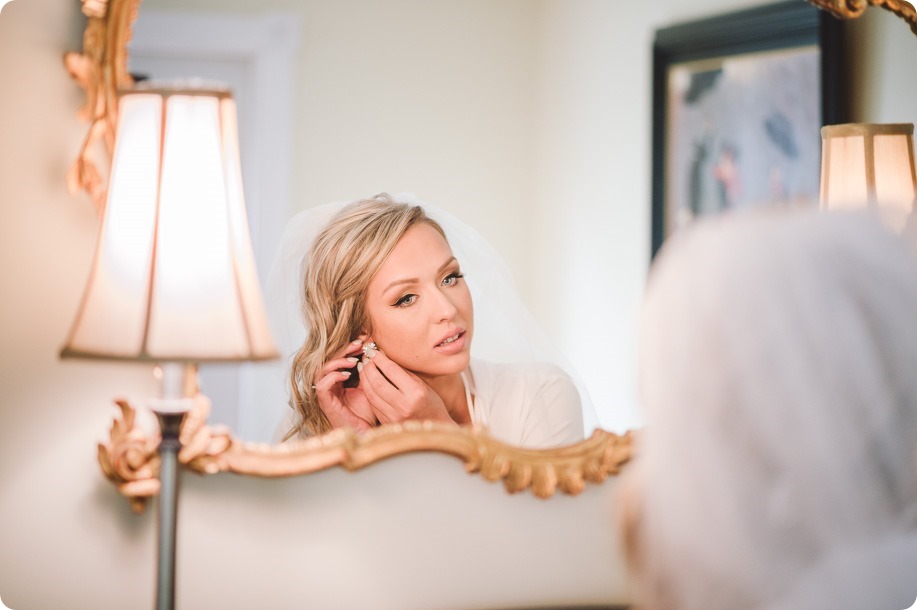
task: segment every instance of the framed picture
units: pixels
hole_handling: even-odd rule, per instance
[[[699,216],[764,206],[787,205],[802,206],[818,204],[822,125],[843,122],[846,112],[842,87],[843,22],[805,2],[792,0],[656,30],[653,51],[653,86],[652,257],[667,237]]]

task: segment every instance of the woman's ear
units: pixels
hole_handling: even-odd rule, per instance
[[[365,336],[368,337],[372,335],[373,331],[371,322],[367,319],[361,326],[361,336]]]
[[[362,326],[354,338],[355,340],[359,340],[365,342],[366,342],[371,335],[371,330],[366,327],[368,326]]]

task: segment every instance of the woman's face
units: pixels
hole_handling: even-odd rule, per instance
[[[389,358],[401,366],[423,377],[457,374],[468,367],[473,329],[473,308],[471,296],[457,261],[445,239],[431,225],[419,223],[410,228],[399,241],[368,286],[366,308],[372,330],[371,337]]]

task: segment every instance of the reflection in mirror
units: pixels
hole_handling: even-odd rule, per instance
[[[295,21],[282,14],[247,16],[156,10],[156,3],[145,3],[139,12],[128,48],[128,68],[133,75],[150,80],[170,80],[194,77],[224,83],[233,90],[239,110],[239,141],[247,210],[257,268],[263,287],[275,248],[289,214],[290,200],[292,142],[288,133],[293,120],[293,65],[299,36]],[[202,391],[212,399],[214,406],[212,421],[243,432],[243,439],[255,441],[271,441],[270,433],[254,433],[250,420],[262,404],[273,404],[284,399],[279,379],[266,379],[268,368],[243,364],[211,364],[202,366],[200,372]]]
[[[478,229],[507,260],[526,304],[584,380],[603,428],[619,431],[639,425],[634,386],[635,321],[647,270],[649,178],[644,160],[649,158],[650,65],[638,55],[654,29],[681,19],[741,6],[743,1],[688,6],[670,1],[651,5],[604,3],[514,0],[490,2],[403,0],[350,0],[346,2],[267,0],[256,4],[218,0],[144,0],[134,31],[131,71],[157,78],[195,74],[229,82],[239,100],[246,192],[262,283],[286,220],[296,212],[330,201],[355,199],[379,192],[412,191]],[[248,367],[240,371],[203,371],[206,390],[214,399],[214,418],[242,431],[268,392]],[[863,69],[870,76],[853,103],[869,103],[866,114],[905,98],[872,86],[885,70]],[[896,19],[888,34],[908,32]],[[887,59],[898,54],[882,43]]]
[[[347,425],[358,430],[413,419],[484,425],[498,440],[528,448],[565,446],[584,439],[583,405],[590,409],[585,390],[577,388],[558,355],[525,308],[499,255],[479,234],[453,216],[430,206],[421,207],[411,195],[381,195],[349,205],[331,204],[300,213],[288,225],[266,290],[267,300],[286,305],[285,310],[271,312],[286,352],[292,353],[295,415],[288,436],[309,436]],[[594,428],[594,418],[587,419],[588,433]]]
[[[242,154],[254,245],[264,283],[284,224],[293,213],[328,201],[357,199],[382,191],[410,190],[476,228],[507,262],[524,302],[557,347],[551,361],[569,361],[586,381],[582,394],[608,410],[597,414],[600,426],[615,430],[632,427],[631,320],[640,289],[631,287],[630,303],[611,285],[617,275],[599,261],[614,259],[641,278],[646,265],[642,256],[612,257],[602,241],[592,237],[601,226],[584,217],[561,213],[566,202],[531,196],[548,179],[540,167],[547,159],[532,146],[566,117],[550,113],[550,99],[540,92],[540,74],[556,68],[538,57],[539,23],[550,17],[532,3],[438,3],[435,9],[409,0],[382,9],[366,1],[356,9],[315,2],[299,13],[280,3],[266,4],[263,11],[216,14],[205,1],[184,2],[179,13],[167,1],[147,0],[140,12],[130,49],[132,72],[156,79],[193,75],[229,82],[239,100]],[[265,424],[264,412],[287,408],[287,376],[265,365],[202,368],[203,391],[214,399],[213,421],[229,424],[245,440],[276,441],[277,428]],[[479,330],[474,343],[487,340]],[[643,253],[639,237],[633,249]],[[346,31],[347,37],[327,34]]]

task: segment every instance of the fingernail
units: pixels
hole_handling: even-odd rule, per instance
[[[358,339],[353,341],[352,340],[352,345],[358,346],[362,344],[363,342],[362,340]]]
[[[358,372],[362,372],[364,366],[363,362],[359,362],[356,367]]]
[[[345,359],[352,363],[357,363],[361,360],[357,357],[349,357]]]
[[[346,377],[344,378],[348,378],[351,376],[351,372],[349,371],[341,371],[341,373]]]

